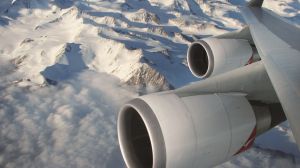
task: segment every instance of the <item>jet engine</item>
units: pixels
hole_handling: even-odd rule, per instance
[[[118,123],[118,134],[121,151],[127,166],[131,168],[163,168],[200,167],[212,167],[228,160],[233,156],[248,149],[252,144],[258,132],[264,132],[269,129],[274,122],[280,122],[273,119],[269,110],[259,110],[259,115],[256,115],[254,109],[247,99],[243,95],[237,94],[207,94],[192,96],[181,97],[172,92],[164,92],[143,96],[135,99],[124,105],[119,114]]]
[[[255,51],[251,46],[247,40],[243,39],[222,39],[211,37],[209,38],[205,38],[199,41],[192,43],[189,48],[187,54],[187,60],[189,68],[194,75],[199,78],[206,78],[235,69],[248,64],[252,63]]]

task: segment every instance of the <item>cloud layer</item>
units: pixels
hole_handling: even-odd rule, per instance
[[[105,74],[101,74],[89,71],[84,71],[73,79],[59,84],[55,87],[50,86],[41,88],[35,87],[19,87],[12,85],[2,86],[0,96],[0,167],[48,167],[52,168],[67,167],[122,167],[123,163],[117,144],[116,125],[116,115],[120,105],[131,98],[134,94],[122,88],[118,85],[119,81]],[[6,84],[12,81],[7,74],[11,73],[12,68],[9,65],[1,66],[1,83],[6,82]]]
[[[21,82],[18,80],[23,75],[15,72],[15,67],[6,62],[1,59],[0,68],[0,162],[0,167],[13,168],[17,167],[24,168],[38,168],[42,167],[53,168],[116,168],[125,166],[118,147],[116,127],[117,111],[122,104],[137,95],[137,91],[130,88],[125,88],[119,85],[120,81],[108,75],[86,70],[80,73],[76,74],[70,79],[59,83],[55,86],[46,86],[42,87],[32,84],[28,85],[26,80]],[[283,167],[288,168],[299,167],[299,152],[296,145],[293,141],[288,125],[284,123],[258,139],[255,146],[248,151],[219,166],[220,168],[249,167]],[[148,89],[143,92],[149,92]]]

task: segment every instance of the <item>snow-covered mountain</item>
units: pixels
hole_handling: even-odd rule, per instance
[[[0,167],[123,167],[123,162],[118,150],[116,135],[116,113],[120,104],[141,93],[157,90],[176,88],[196,80],[189,71],[186,65],[185,56],[188,44],[202,37],[219,34],[244,27],[244,22],[238,9],[238,5],[245,5],[244,0],[107,0],[0,0],[0,128]],[[298,165],[300,155],[297,149],[288,125],[284,123],[265,135],[259,137],[254,148],[219,167],[287,167],[294,167]],[[264,6],[274,11],[297,25],[300,25],[300,5],[298,0],[266,0]]]

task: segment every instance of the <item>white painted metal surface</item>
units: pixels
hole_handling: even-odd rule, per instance
[[[247,99],[259,101],[267,103],[275,103],[279,102],[279,101],[272,85],[262,62],[257,62],[246,66],[244,66],[226,73],[221,74],[217,76],[208,78],[204,80],[198,81],[175,90],[171,92],[173,92],[181,97],[184,96],[198,95],[202,94],[223,93],[243,93],[247,95]]]
[[[195,167],[212,167],[229,159],[240,150],[247,141],[255,127],[256,123],[254,112],[245,97],[239,95],[217,94],[191,96],[181,98],[174,94],[169,93],[165,94],[154,94],[141,97],[137,99],[141,99],[152,109],[145,114],[139,103],[130,103],[126,105],[135,108],[137,113],[141,116],[148,130],[152,144],[156,144],[157,134],[153,133],[153,128],[160,128],[165,146],[152,145],[153,155],[153,165],[157,165],[163,163],[168,168]],[[137,164],[130,158],[134,157],[134,153],[126,153],[126,143],[120,128],[118,131],[122,152],[126,162],[129,167],[137,167]],[[159,125],[155,125],[151,118],[147,117],[147,113],[153,113],[157,119]],[[118,127],[124,127],[123,118],[119,116]],[[158,153],[163,153],[165,148],[165,157],[154,156]],[[126,115],[127,111],[123,109],[120,113],[120,116]],[[159,160],[165,158],[165,160]]]
[[[298,145],[300,144],[300,123],[299,125],[300,115],[299,111],[300,107],[300,44],[300,30],[294,26],[276,16],[269,11],[259,8],[247,8],[242,9],[244,17],[250,28],[251,33],[259,53],[278,96],[292,129],[293,133]]]
[[[248,41],[243,39],[228,39],[210,38],[206,38],[199,41],[192,43],[189,48],[187,54],[187,59],[189,67],[192,73],[197,77],[202,78],[206,78],[227,72],[232,70],[246,65],[251,57],[253,56],[253,52],[251,47]],[[202,58],[207,56],[207,59]],[[201,45],[202,47],[198,46]]]
[[[207,69],[202,70],[200,75],[195,69],[193,59],[197,61],[197,53],[190,48],[187,55],[192,57],[188,60],[191,70],[195,75],[201,78],[212,77],[186,86],[173,91],[158,93],[140,97],[126,104],[119,113],[118,126],[118,135],[122,153],[128,167],[166,167],[170,168],[191,167],[211,167],[228,160],[233,156],[249,148],[253,142],[256,134],[261,134],[286,119],[282,111],[282,106],[289,121],[298,144],[300,140],[300,127],[299,123],[300,117],[300,75],[299,71],[300,53],[300,30],[282,20],[273,14],[260,8],[263,0],[253,0],[249,3],[250,7],[243,8],[243,13],[249,26],[241,31],[227,34],[193,43],[197,49],[203,49],[201,54],[208,55],[207,59],[199,59],[208,62]],[[248,41],[255,44],[262,61],[257,62],[244,66],[254,53]],[[137,154],[146,150],[149,155],[145,156]],[[229,39],[230,36],[240,37],[245,39]],[[248,103],[250,99],[254,108]],[[142,130],[144,124],[146,129]],[[251,33],[249,37],[249,28]]]

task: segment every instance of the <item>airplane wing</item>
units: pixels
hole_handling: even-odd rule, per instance
[[[265,68],[268,74],[286,115],[292,129],[293,134],[299,147],[300,145],[300,29],[281,19],[271,12],[261,7],[263,0],[254,0],[250,2],[248,7],[241,8],[242,13],[246,21],[250,28],[250,31],[261,58],[265,66]]]
[[[190,71],[201,80],[174,90],[141,96],[127,103],[121,108],[118,118],[118,135],[121,151],[127,167],[165,167],[170,168],[193,167],[212,167],[224,162],[250,148],[257,136],[266,132],[275,126],[288,119],[298,145],[300,145],[300,30],[269,11],[261,8],[264,0],[251,0],[246,7],[241,9],[248,26],[239,31],[229,33],[217,36],[203,38],[190,44],[187,53],[187,61]]]

